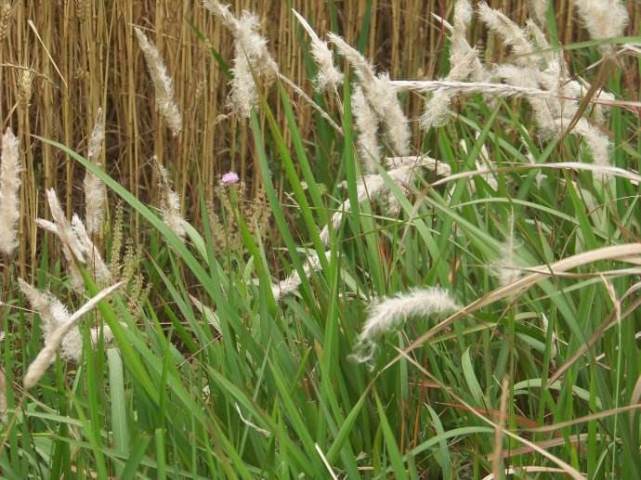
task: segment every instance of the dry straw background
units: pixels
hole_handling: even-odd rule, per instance
[[[33,135],[54,139],[84,153],[99,107],[107,112],[105,161],[109,173],[143,200],[152,198],[155,184],[150,161],[153,154],[171,171],[189,216],[197,222],[196,185],[204,186],[209,197],[221,173],[231,168],[251,180],[254,163],[244,121],[226,117],[227,78],[210,51],[210,46],[228,60],[232,52],[232,38],[198,1],[152,0],[0,0],[0,106],[3,129],[9,124],[20,137],[25,172],[22,205],[21,246],[18,260],[23,277],[30,265],[35,265],[37,251],[36,228],[31,219],[47,215],[42,196],[43,189],[55,186],[70,215],[74,205],[82,205],[82,168],[57,150],[38,141]],[[366,55],[397,79],[436,78],[440,73],[446,31],[430,13],[448,18],[454,2],[426,0],[263,0],[232,2],[237,13],[245,7],[260,15],[269,47],[282,70],[293,81],[311,91],[303,55],[307,40],[291,15],[291,6],[299,10],[322,35],[332,26],[332,12],[339,32],[351,43],[357,46],[363,19],[371,9],[371,22],[366,43]],[[133,32],[133,26],[140,26],[159,48],[174,79],[178,103],[184,113],[184,131],[175,139],[161,124],[154,108],[154,91]],[[562,0],[555,3],[561,43],[566,44],[587,38],[572,14],[572,1]],[[521,24],[527,16],[527,1],[492,1],[488,3]],[[499,60],[502,48],[477,25],[473,32],[473,41],[485,43],[487,60]],[[641,22],[641,2],[627,1],[631,19],[628,34],[638,33]],[[311,132],[312,111],[301,101],[297,113],[304,134]],[[627,99],[638,100],[638,71],[626,71],[624,81],[630,87]],[[408,110],[414,119],[420,112],[422,99],[412,96]],[[209,41],[200,40],[195,30],[202,32]]]

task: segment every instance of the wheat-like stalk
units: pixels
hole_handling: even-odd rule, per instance
[[[182,115],[174,97],[173,81],[162,58],[157,48],[146,36],[140,28],[134,27],[135,34],[139,45],[144,55],[150,76],[155,88],[155,99],[158,110],[166,122],[173,135],[176,136],[182,131]]]

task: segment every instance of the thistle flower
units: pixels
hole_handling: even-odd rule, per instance
[[[87,170],[83,183],[85,198],[85,204],[86,212],[85,217],[88,234],[96,234],[100,232],[104,221],[105,213],[105,204],[107,192],[104,183],[96,176]],[[88,160],[100,167],[104,166],[101,156],[102,147],[105,136],[105,119],[101,108],[99,109],[94,127],[90,137],[87,155]]]
[[[161,115],[165,120],[173,135],[176,136],[182,131],[182,116],[174,97],[173,81],[158,50],[155,45],[151,43],[140,28],[134,26],[134,30],[140,47],[144,55],[150,76],[154,85],[155,91],[156,106]]]
[[[222,175],[221,179],[221,183],[224,185],[230,185],[238,183],[240,179],[237,173],[233,171],[230,171]]]
[[[398,155],[405,156],[409,154],[411,134],[407,118],[404,113],[397,97],[397,93],[387,74],[376,75],[374,68],[369,63],[360,53],[339,36],[329,32],[328,36],[331,42],[337,47],[339,52],[353,67],[362,87],[364,95],[384,126],[388,138],[394,151]]]
[[[20,177],[21,167],[19,161],[19,142],[10,128],[7,128],[2,138],[2,151],[0,163],[0,251],[7,256],[11,256],[18,245],[17,236],[17,228],[20,217],[19,190],[21,182]]]
[[[343,82],[343,75],[334,64],[332,52],[329,48],[327,43],[321,40],[313,29],[306,20],[296,10],[292,9],[293,14],[310,37],[311,43],[311,53],[317,65],[318,69],[316,80],[316,87],[319,92],[322,92],[329,88],[336,88]]]
[[[400,326],[410,317],[425,317],[437,314],[447,314],[460,308],[457,303],[446,290],[434,287],[419,289],[378,300],[370,306],[367,320],[360,333],[351,358],[360,363],[370,363],[375,354],[378,340],[382,335]]]
[[[78,361],[82,353],[82,339],[77,326],[78,321],[87,313],[91,311],[98,303],[124,284],[121,282],[104,289],[86,303],[71,316],[68,312],[66,307],[48,292],[44,293],[38,291],[22,280],[18,280],[20,287],[34,308],[40,315],[43,322],[43,331],[45,335],[45,345],[36,358],[29,366],[23,381],[24,386],[27,390],[35,386],[54,360],[57,351],[61,348],[61,357],[68,359]],[[92,340],[99,338],[100,331],[93,329],[90,336]],[[107,334],[107,327],[104,328],[105,336],[111,337],[111,333]]]
[[[619,0],[576,0],[575,5],[579,16],[584,23],[586,28],[592,39],[604,39],[614,37],[622,36],[629,20],[628,13],[624,3]],[[603,45],[602,49],[605,53],[612,52],[612,45]]]
[[[186,236],[185,224],[186,222],[183,217],[181,212],[180,199],[179,195],[173,190],[167,170],[154,158],[154,162],[159,173],[161,194],[160,201],[160,209],[163,220],[168,227],[182,240]]]
[[[239,18],[232,14],[228,5],[223,5],[216,0],[204,0],[203,4],[205,8],[220,18],[225,26],[231,31],[234,37],[234,43],[233,78],[231,84],[231,107],[243,117],[247,119],[258,102],[258,95],[254,78],[267,77],[268,79],[278,73],[278,66],[267,49],[267,41],[258,31],[259,21],[257,16],[244,10]]]
[[[376,167],[380,162],[381,156],[380,147],[378,141],[378,134],[379,120],[366,98],[360,85],[356,85],[352,94],[351,104],[358,136],[357,142],[359,154],[365,173],[376,173]]]

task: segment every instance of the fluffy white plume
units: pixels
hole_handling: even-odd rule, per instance
[[[469,0],[457,0],[454,11],[453,26],[443,20],[443,24],[451,31],[450,61],[451,69],[444,81],[462,81],[471,77],[475,82],[488,82],[489,74],[479,59],[478,51],[470,45],[466,38],[467,32],[473,13],[473,9]],[[420,120],[421,128],[426,131],[431,128],[445,125],[451,116],[450,106],[452,99],[456,95],[455,91],[444,88],[435,92],[426,102],[424,112]]]
[[[78,240],[83,246],[86,252],[86,257],[87,263],[92,274],[98,285],[106,285],[112,281],[110,269],[104,261],[99,251],[89,236],[84,224],[78,215],[74,214],[71,221],[72,228]]]
[[[87,313],[91,311],[98,303],[123,285],[123,281],[104,289],[88,301],[71,316],[63,304],[48,292],[42,293],[20,279],[19,283],[20,287],[32,306],[40,315],[43,322],[43,332],[45,336],[45,346],[39,353],[34,361],[30,364],[23,381],[24,386],[27,390],[35,386],[54,360],[57,351],[61,349],[61,356],[66,359],[78,361],[82,354],[82,339],[77,326],[78,321]],[[97,341],[101,332],[97,329],[92,329],[90,336],[93,341]],[[103,330],[105,339],[112,338],[111,331],[105,326]]]
[[[100,232],[104,221],[105,213],[105,205],[107,192],[104,183],[95,175],[87,170],[83,183],[85,198],[85,206],[86,212],[85,216],[88,234],[96,234]],[[89,141],[87,156],[88,160],[101,167],[105,166],[104,165],[101,154],[105,136],[105,118],[101,109],[99,109],[94,127],[91,135]]]
[[[601,39],[622,36],[629,20],[627,10],[624,3],[619,0],[575,0],[575,4],[577,12],[584,24],[592,39]],[[612,45],[604,45],[603,50],[607,52],[612,52]]]
[[[86,250],[77,238],[61,207],[56,193],[54,189],[49,189],[46,193],[51,214],[57,229],[57,234],[63,244],[73,255],[75,259],[83,263],[85,262],[85,254]]]
[[[292,9],[293,13],[298,21],[308,34],[311,41],[311,53],[317,65],[318,69],[316,80],[316,88],[321,92],[329,88],[336,88],[343,82],[343,75],[334,64],[332,52],[329,48],[327,43],[320,39],[316,33],[306,20],[296,10]]]
[[[9,127],[2,137],[2,153],[0,161],[0,251],[8,256],[12,255],[18,245],[17,236],[18,223],[20,215],[19,191],[21,183],[20,175],[21,169],[19,155],[19,142]]]
[[[41,327],[45,344],[49,343],[55,331],[66,324],[69,320],[71,316],[63,303],[47,290],[43,292],[36,289],[21,279],[19,279],[19,287],[29,302],[32,308],[39,314],[41,321]],[[60,354],[63,359],[78,362],[82,354],[82,337],[77,326],[70,329],[62,338],[60,344]],[[90,332],[91,337],[94,344],[96,343],[100,333],[99,328],[92,328]],[[111,331],[107,325],[103,329],[105,341],[108,341],[113,338]]]
[[[272,285],[272,292],[275,299],[277,301],[294,292],[299,288],[302,283],[302,279],[297,271],[293,271],[286,279]],[[306,278],[312,273],[319,270],[321,267],[320,257],[314,252],[308,255],[303,267]],[[329,256],[330,252],[326,252],[325,256]]]
[[[510,226],[508,234],[502,244],[499,252],[499,256],[492,265],[492,271],[497,278],[501,287],[508,285],[519,279],[522,275],[522,270],[517,253],[517,244],[515,239],[514,226],[514,216],[510,216]]]
[[[381,154],[378,137],[379,120],[366,98],[360,85],[356,85],[352,94],[351,104],[354,117],[354,121],[358,135],[357,142],[359,154],[365,173],[372,173],[376,171],[376,165],[381,161]]]
[[[374,69],[360,53],[339,36],[333,33],[328,33],[329,40],[337,47],[339,52],[353,67],[361,85],[366,98],[384,126],[386,134],[396,155],[404,156],[409,154],[411,134],[407,118],[404,114],[397,96],[397,92],[386,73],[377,76]]]
[[[505,43],[512,48],[517,63],[521,65],[530,65],[532,61],[530,54],[534,51],[533,47],[525,31],[501,12],[490,7],[485,2],[481,2],[478,8],[479,14],[482,20],[488,27],[492,31],[500,35]]]
[[[179,195],[173,190],[167,170],[154,158],[154,162],[159,173],[161,194],[160,201],[160,211],[165,223],[179,238],[184,239],[186,234],[185,225],[186,222],[182,215]]]
[[[154,44],[148,39],[140,28],[134,26],[134,30],[140,47],[144,55],[150,76],[155,88],[155,99],[158,110],[166,122],[173,135],[176,136],[182,131],[182,116],[179,108],[175,100],[174,94],[173,81],[158,50]]]
[[[248,11],[243,11],[240,17],[236,17],[232,14],[228,5],[224,5],[216,0],[203,0],[205,8],[220,18],[225,26],[231,31],[234,37],[234,59],[231,99],[230,106],[244,118],[250,117],[252,109],[258,104],[258,95],[254,78],[266,77],[269,79],[278,73],[278,66],[267,49],[267,40],[258,32],[259,22],[258,17]]]
[[[529,10],[532,16],[538,24],[542,26],[546,24],[547,0],[529,0],[528,5]]]
[[[62,252],[65,257],[72,287],[79,293],[84,293],[84,281],[76,262],[80,262],[88,267],[93,279],[101,286],[111,282],[111,274],[99,251],[91,239],[81,219],[77,214],[73,214],[71,223],[67,221],[66,217],[59,204],[55,191],[51,189],[47,193],[54,223],[40,218],[36,220],[36,224],[41,228],[57,236],[62,244]]]
[[[450,313],[460,308],[457,303],[446,290],[440,288],[432,287],[431,288],[417,289],[391,297],[378,300],[369,308],[369,314],[367,320],[360,333],[351,358],[361,363],[369,362],[373,359],[377,346],[378,339],[384,334],[400,326],[410,317],[425,317],[437,314],[445,314]]]
[[[393,157],[388,159],[391,169],[386,174],[402,189],[408,192],[423,167],[439,175],[451,175],[451,169],[448,165],[426,156],[409,157]],[[367,199],[376,200],[389,191],[383,175],[372,174],[363,176],[358,180],[357,191],[357,199],[359,203],[363,202]],[[331,218],[330,223],[321,230],[320,237],[322,242],[327,245],[330,239],[330,227],[335,230],[340,226],[343,220],[352,207],[349,199],[341,204]]]

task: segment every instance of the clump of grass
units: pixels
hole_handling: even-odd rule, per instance
[[[179,141],[167,141],[161,131],[152,136],[133,101],[124,114],[113,100],[124,92],[100,94],[99,81],[86,90],[84,112],[103,105],[114,124],[114,143],[95,160],[47,138],[40,139],[44,174],[66,170],[69,189],[76,188],[75,161],[122,200],[111,226],[99,221],[100,239],[73,213],[77,196],[46,191],[53,220],[36,222],[60,239],[69,279],[61,271],[51,242],[38,238],[30,284],[18,282],[41,308],[45,348],[25,325],[25,308],[12,287],[13,270],[2,263],[3,370],[10,386],[23,374],[26,395],[18,388],[7,388],[7,421],[0,447],[0,465],[9,477],[56,476],[191,478],[343,478],[499,477],[517,473],[564,474],[574,478],[639,478],[641,471],[637,449],[639,349],[636,341],[641,222],[635,197],[641,177],[629,167],[637,158],[633,143],[639,120],[614,101],[610,115],[584,108],[598,100],[626,98],[618,74],[607,81],[610,94],[594,94],[602,78],[586,70],[591,85],[576,74],[600,53],[574,44],[562,59],[544,33],[558,34],[550,11],[523,25],[489,6],[481,5],[481,15],[510,51],[497,66],[481,62],[473,47],[470,3],[461,0],[451,9],[453,28],[436,19],[449,34],[451,70],[440,80],[394,80],[375,69],[372,51],[349,44],[350,24],[327,45],[302,21],[313,42],[302,63],[333,64],[333,47],[357,74],[342,75],[343,95],[333,84],[310,95],[289,79],[286,65],[276,63],[286,28],[268,50],[256,17],[211,0],[205,3],[228,30],[234,45],[232,99],[246,88],[240,123],[232,115],[218,124],[226,132],[225,158],[216,169],[193,146],[218,144],[200,107],[186,108]],[[609,129],[618,168],[575,161],[588,129]],[[24,149],[27,231],[40,210],[31,148]],[[89,39],[106,6],[95,6],[78,21],[92,76],[99,70]],[[76,322],[94,306],[112,344],[106,346],[93,328],[85,340]],[[41,285],[56,291],[72,286],[79,297],[92,299],[73,315]],[[255,167],[251,183],[233,172],[215,178],[249,150]],[[188,106],[192,76],[176,76],[176,102]],[[31,139],[28,110],[17,108],[19,139]],[[158,155],[156,170],[131,167],[152,148]],[[184,53],[165,56],[177,71],[194,66]],[[210,74],[225,69],[227,52],[211,39],[217,61]],[[428,91],[429,128],[419,132],[420,104]],[[362,39],[381,31],[374,14],[366,16]],[[255,83],[274,79],[286,86],[268,94]],[[133,192],[104,171],[128,172]],[[45,116],[36,124],[45,137],[56,137]],[[398,73],[398,45],[393,41],[389,71]],[[47,63],[66,82],[76,82],[63,66]],[[38,96],[51,94],[49,69]],[[48,45],[50,30],[31,28]],[[358,2],[343,2],[341,13],[358,9]],[[617,180],[605,183],[598,179],[605,171]],[[137,91],[133,69],[127,92]],[[385,367],[376,369],[374,358],[386,358]],[[410,39],[414,21],[402,23]],[[578,134],[569,138],[560,130],[571,127]],[[52,147],[63,152],[50,164]],[[308,104],[319,114],[306,120]],[[103,262],[99,248],[112,253]]]

